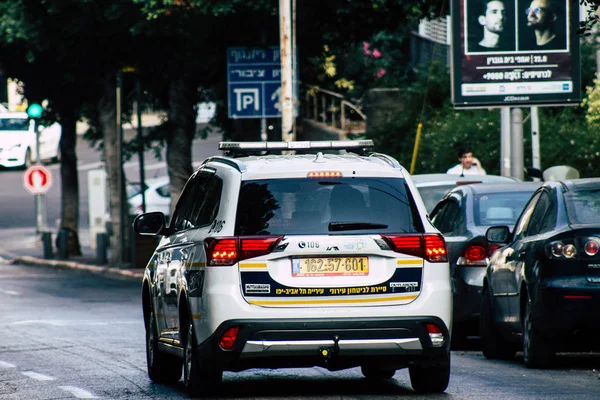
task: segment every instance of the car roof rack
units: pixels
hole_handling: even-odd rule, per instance
[[[371,157],[378,158],[383,160],[392,166],[393,168],[398,169],[402,169],[402,167],[400,163],[394,158],[388,155],[380,153],[372,153],[368,156]]]
[[[373,148],[374,144],[372,140],[369,139],[365,140],[324,141],[300,141],[278,142],[271,141],[263,142],[219,142],[219,150],[225,151],[227,156],[233,157],[244,156],[258,153],[267,154],[277,153],[282,151],[313,152],[316,150],[344,150],[361,154],[365,154],[366,149]]]

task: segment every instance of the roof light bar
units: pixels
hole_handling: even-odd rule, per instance
[[[241,151],[245,150],[249,151],[284,150],[313,149],[314,150],[341,149],[353,149],[370,148],[374,147],[374,142],[371,139],[367,140],[327,141],[301,141],[279,142],[219,142],[219,150],[230,150]]]

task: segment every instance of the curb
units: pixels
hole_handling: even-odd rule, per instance
[[[144,271],[139,271],[103,266],[89,265],[71,261],[64,261],[40,259],[32,256],[17,256],[10,262],[13,264],[17,264],[41,266],[48,266],[58,268],[67,268],[81,270],[99,274],[112,274],[132,278],[142,278],[144,274]]]

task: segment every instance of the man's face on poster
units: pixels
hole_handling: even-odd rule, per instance
[[[527,14],[527,25],[536,29],[542,28],[546,28],[552,25],[556,18],[554,13],[546,0],[533,0],[530,4],[529,8],[526,10]]]
[[[494,0],[487,3],[486,11],[485,15],[481,15],[478,20],[481,25],[486,29],[491,32],[495,33],[499,33],[503,32],[506,15],[505,7],[503,2],[498,0]]]

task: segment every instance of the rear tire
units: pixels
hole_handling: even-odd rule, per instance
[[[369,379],[378,380],[384,380],[391,379],[395,374],[397,370],[391,369],[384,369],[375,367],[365,366],[361,366],[361,372],[365,378]]]
[[[526,305],[523,335],[523,349],[524,363],[527,368],[546,368],[550,366],[554,354],[551,345],[545,337],[533,326],[531,312],[531,301],[530,298]]]
[[[187,328],[187,334],[185,339],[184,354],[184,385],[189,395],[193,397],[202,397],[217,393],[218,389],[222,382],[223,371],[214,368],[210,366],[202,366],[199,360],[195,336],[192,323],[191,318]]]
[[[516,352],[516,348],[506,341],[497,330],[494,324],[492,315],[493,315],[491,300],[489,296],[489,292],[487,290],[483,292],[479,323],[479,328],[480,342],[483,355],[489,359],[496,359],[507,360],[515,357]]]
[[[146,343],[147,369],[148,375],[151,380],[156,383],[175,383],[180,380],[182,371],[182,360],[172,355],[160,352],[158,345],[158,335],[154,313],[153,311],[150,311],[148,318],[146,330]]]
[[[411,384],[414,390],[419,393],[443,393],[447,388],[449,383],[450,373],[450,353],[447,354],[447,364],[428,367],[415,366],[409,367],[409,372]]]

